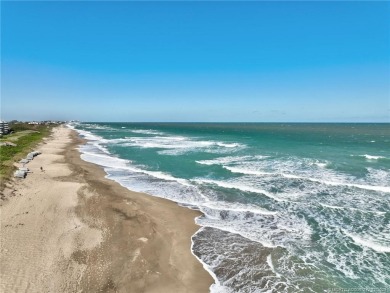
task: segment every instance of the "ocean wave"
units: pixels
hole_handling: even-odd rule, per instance
[[[240,235],[242,237],[248,240],[256,242],[267,248],[275,248],[279,245],[273,243],[272,239],[272,235],[277,233],[267,233],[267,235],[261,235],[261,232],[269,232],[265,230],[267,229],[263,229],[259,231],[253,230],[253,226],[245,228],[244,226],[236,223],[232,221],[230,222],[224,222],[219,219],[214,219],[207,217],[209,218],[197,218],[196,223],[201,226],[204,227],[216,229],[234,234]]]
[[[197,218],[196,222],[201,226],[208,227],[240,235],[246,239],[259,243],[265,247],[273,248],[278,247],[289,247],[298,241],[302,245],[308,245],[312,234],[312,230],[306,221],[294,215],[290,215],[284,212],[281,212],[273,215],[260,213],[249,213],[246,211],[239,211],[229,210],[223,211],[215,209],[208,209],[202,206],[201,210],[206,215]]]
[[[291,174],[281,173],[266,172],[254,170],[240,168],[227,166],[222,167],[234,173],[239,173],[247,175],[263,176],[266,175],[277,176],[281,176],[288,179],[298,179],[310,181],[333,186],[345,186],[363,189],[382,192],[389,193],[390,191],[390,187],[386,186],[375,186],[364,184],[360,184],[338,181],[331,181],[325,180],[309,177],[300,176]]]
[[[262,176],[265,175],[278,175],[278,173],[267,172],[255,170],[245,169],[237,167],[223,166],[222,166],[223,168],[232,172],[232,173],[236,173],[248,175]]]
[[[387,158],[383,156],[373,155],[366,154],[362,155],[357,155],[357,157],[363,157],[367,160],[374,160],[385,159]],[[356,155],[352,155],[350,156],[354,156]]]
[[[142,148],[149,149],[147,148],[164,149],[158,152],[159,154],[168,155],[173,155],[182,154],[187,152],[200,151],[217,151],[225,149],[228,151],[231,151],[237,149],[241,149],[245,147],[243,144],[235,143],[230,143],[215,141],[209,141],[192,139],[187,137],[179,136],[155,136],[151,137],[130,137],[107,140],[106,143],[111,144],[120,144],[121,146]]]
[[[367,247],[376,251],[376,252],[383,253],[390,253],[390,247],[388,246],[386,246],[376,243],[367,237],[365,235],[364,239],[363,237],[352,234],[344,230],[342,231],[349,237],[357,244],[364,247]]]
[[[146,130],[142,129],[131,129],[130,131],[134,133],[140,134],[155,135],[165,135],[165,133],[163,132],[158,131],[150,129]]]
[[[128,165],[132,162],[131,161],[120,159],[112,156],[108,156],[92,153],[84,152],[81,156],[83,160],[94,163],[101,166],[106,167],[126,170],[137,173],[141,173],[146,174],[159,179],[167,181],[174,181],[181,184],[185,186],[191,186],[189,181],[181,178],[177,178],[167,173],[159,171],[149,171]]]
[[[247,155],[245,156],[229,156],[208,160],[201,160],[195,161],[196,163],[206,165],[220,165],[239,162],[250,160],[260,160],[265,159],[270,157],[268,156],[264,156],[260,155],[252,156]]]
[[[335,276],[348,284],[364,277],[368,285],[388,284],[388,262],[389,242],[387,212],[390,208],[388,198],[390,173],[382,165],[385,161],[374,164],[360,159],[355,161],[363,165],[361,174],[355,177],[333,162],[325,160],[287,156],[273,153],[269,156],[255,155],[251,145],[238,144],[213,137],[211,141],[203,138],[151,133],[138,133],[150,136],[131,136],[105,140],[95,136],[83,149],[82,159],[98,161],[111,179],[130,189],[169,199],[200,210],[204,214],[195,220],[202,227],[200,231],[209,231],[209,238],[193,240],[192,250],[199,248],[199,241],[206,241],[209,245],[201,259],[217,282],[211,292],[222,292],[277,292],[298,292],[298,286],[303,292],[315,282],[333,282]],[[186,174],[196,174],[194,179],[177,178],[173,175],[181,172],[152,171],[146,166],[118,158],[110,154],[108,150],[115,147],[140,147],[145,143],[149,143],[148,148],[157,148],[153,154],[179,154],[191,151],[201,152],[185,156],[186,160],[192,159],[203,166],[192,167],[200,169]],[[265,248],[267,252],[260,264],[258,251]],[[234,174],[214,168],[206,168],[212,165],[221,166]],[[226,156],[221,155],[213,156],[211,153],[225,152]],[[201,234],[195,234],[193,238],[197,238]],[[223,275],[226,270],[230,274]],[[343,233],[342,228],[349,234]]]
[[[367,181],[376,185],[388,185],[390,182],[390,169],[385,170],[383,169],[376,169],[369,167],[365,169],[368,171],[368,174],[366,175]]]
[[[84,127],[88,129],[95,130],[115,130],[112,128],[107,126],[95,124],[83,124],[83,128]]]
[[[216,142],[214,143],[218,146],[229,148],[232,148],[244,146],[242,144],[238,143],[226,143],[220,142]]]
[[[357,211],[363,213],[372,213],[380,215],[382,215],[386,214],[386,212],[376,211],[366,210],[355,208],[349,207],[335,206],[322,203],[319,203],[321,206],[332,209],[341,210],[348,210]]]
[[[103,143],[107,142],[107,140],[100,136],[95,134],[92,134],[91,132],[79,129],[76,129],[79,134],[85,139],[91,141],[100,141],[98,142]]]
[[[206,207],[215,210],[219,211],[232,212],[244,213],[245,214],[249,212],[255,214],[272,216],[277,214],[278,212],[274,211],[270,211],[255,205],[246,205],[238,203],[229,203],[222,201],[207,201],[209,202],[202,203],[199,208],[203,208]]]
[[[321,162],[315,161],[317,162],[313,162],[312,164],[317,166],[321,168],[326,168],[328,165],[328,163]]]
[[[247,293],[251,292],[255,293],[290,292],[294,288],[294,284],[290,284],[287,280],[274,274],[266,261],[266,257],[276,248],[269,248],[263,246],[257,242],[251,241],[244,238],[237,234],[234,234],[207,227],[202,229],[195,235],[193,248],[197,256],[205,262],[210,270],[217,272],[219,281],[216,286],[221,290],[215,291],[211,287],[211,293],[240,292]],[[212,245],[217,241],[219,245]]]
[[[242,185],[235,183],[231,183],[223,181],[212,180],[206,179],[195,179],[191,181],[193,181],[202,184],[213,184],[224,188],[235,189],[242,191],[247,192],[255,193],[264,195],[277,201],[284,201],[284,200],[277,197],[271,193],[265,190],[257,188],[244,185]]]
[[[191,238],[191,252],[195,257],[201,263],[203,267],[211,276],[214,280],[215,283],[211,285],[210,289],[210,293],[233,293],[233,291],[229,288],[225,286],[221,285],[221,284],[218,278],[210,266],[210,265],[203,261],[204,260],[195,253],[194,252],[194,248],[195,244],[194,240],[198,235],[199,234],[203,233],[204,227],[201,227]]]
[[[101,166],[104,167],[116,168],[121,169],[129,169],[128,165],[130,161],[114,157],[110,155],[101,154],[92,152],[88,152],[85,147],[80,149],[81,153],[82,151],[81,158],[84,160]]]

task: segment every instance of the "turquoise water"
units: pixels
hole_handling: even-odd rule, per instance
[[[103,166],[108,177],[131,189],[170,199],[190,208],[198,209],[205,214],[196,220],[202,228],[193,237],[193,252],[207,267],[216,280],[211,292],[332,292],[335,288],[390,290],[390,124],[328,124],[150,123],[84,123],[72,125],[89,142],[81,148],[83,159]]]

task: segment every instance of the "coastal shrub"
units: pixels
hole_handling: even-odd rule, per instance
[[[21,124],[14,124],[19,126],[14,128],[14,133],[5,136],[0,139],[1,142],[9,140],[16,144],[16,146],[0,146],[0,191],[4,188],[6,182],[11,176],[14,170],[17,169],[13,165],[13,163],[18,161],[27,155],[31,151],[35,148],[38,143],[42,141],[42,139],[50,133],[52,126],[42,125],[34,125],[32,127],[26,123]]]

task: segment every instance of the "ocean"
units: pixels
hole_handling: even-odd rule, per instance
[[[75,123],[68,125],[89,141],[80,148],[82,159],[102,166],[109,178],[132,190],[172,200],[183,206],[201,211],[204,215],[195,220],[201,228],[192,238],[192,252],[204,265],[217,282],[211,288],[211,292],[338,292],[343,288],[357,292],[390,292],[390,124],[219,123]]]

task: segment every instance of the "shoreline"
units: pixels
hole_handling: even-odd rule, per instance
[[[195,217],[199,216],[200,212],[183,207],[169,200],[131,191],[112,180],[105,178],[106,174],[102,167],[82,160],[77,146],[84,142],[75,131],[62,126],[53,131],[52,137],[37,148],[42,154],[27,165],[33,172],[25,180],[13,182],[14,196],[1,206],[2,229],[1,256],[3,266],[1,286],[2,291],[11,291],[27,289],[33,292],[57,292],[80,291],[128,292],[130,287],[132,292],[208,292],[214,280],[191,251],[192,242],[191,238],[200,227],[195,224]],[[45,172],[38,172],[40,165],[44,165]],[[20,225],[14,221],[15,217],[21,217]],[[36,194],[28,197],[33,189]]]

